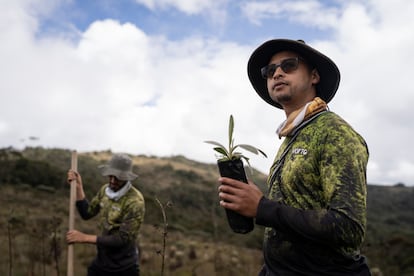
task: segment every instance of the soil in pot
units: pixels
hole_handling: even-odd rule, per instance
[[[218,166],[221,177],[226,177],[238,180],[248,184],[247,180],[242,160],[240,159],[231,160],[221,161],[218,162]],[[254,225],[253,218],[249,218],[229,209],[225,209],[227,218],[229,225],[234,232],[244,234],[249,232],[254,229]]]

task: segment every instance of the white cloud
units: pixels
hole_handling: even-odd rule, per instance
[[[409,160],[400,160],[393,169],[389,171],[388,175],[389,179],[400,179],[398,178],[406,179],[410,179],[414,178],[414,163]],[[394,184],[398,184],[396,183],[391,183]]]
[[[224,6],[228,1],[226,0],[217,0],[213,1],[209,0],[135,0],[136,3],[141,4],[152,10],[161,9],[175,8],[176,9],[187,14],[198,14],[203,13],[210,10],[217,10]]]
[[[310,27],[317,27],[321,29],[330,28],[334,27],[337,22],[337,18],[339,11],[337,8],[329,7],[324,7],[321,2],[314,0],[288,1],[277,0],[275,1],[261,1],[263,2],[256,1],[246,2],[242,5],[241,9],[243,13],[248,19],[251,22],[257,25],[262,25],[262,20],[281,19],[286,19],[292,22],[303,24],[305,24]],[[277,29],[278,28],[277,24],[268,27]]]
[[[135,0],[136,3],[143,5],[149,9],[153,11],[162,10],[175,9],[187,15],[193,16],[200,15],[206,17],[207,20],[217,26],[221,26],[225,24],[228,16],[226,10],[227,3],[231,0],[213,0],[215,1],[207,0]]]
[[[83,150],[106,149],[159,155],[184,154],[191,158],[214,162],[214,153],[203,141],[209,139],[225,139],[228,116],[233,112],[237,122],[246,116],[239,109],[256,111],[261,103],[250,89],[245,74],[245,64],[250,50],[236,44],[198,38],[189,38],[183,41],[169,41],[161,37],[151,37],[132,24],[121,24],[113,20],[95,21],[81,35],[77,44],[53,38],[34,39],[34,30],[28,30],[29,26],[20,26],[24,35],[20,40],[12,39],[11,35],[3,34],[3,40],[12,40],[12,45],[25,45],[17,50],[0,48],[3,57],[14,61],[14,68],[0,66],[4,79],[0,84],[0,90],[19,97],[9,97],[8,107],[0,111],[2,120],[1,141],[2,145],[16,144],[18,139],[33,135],[40,136],[40,142],[50,146],[68,147]],[[241,126],[236,131],[252,131]],[[251,117],[245,122],[253,125]]]
[[[351,1],[341,2],[341,7],[330,7],[320,1],[268,1],[247,3],[243,9],[247,17],[256,24],[269,23],[270,18],[277,18],[279,22],[285,18],[295,24],[303,24],[310,27],[315,26],[321,29],[329,28],[334,35],[335,41],[308,41],[316,48],[327,54],[338,64],[342,74],[341,85],[335,98],[330,105],[331,109],[341,115],[353,125],[367,140],[370,150],[370,165],[368,171],[368,179],[373,183],[393,184],[403,179],[410,185],[414,184],[412,173],[414,150],[410,149],[412,131],[414,127],[412,106],[413,99],[410,63],[414,62],[414,37],[410,35],[414,26],[414,22],[411,18],[414,11],[414,3],[403,1],[392,2],[384,1]]]
[[[203,140],[226,141],[228,117],[232,113],[235,117],[235,142],[256,145],[266,152],[270,158],[252,157],[252,165],[266,173],[280,141],[273,132],[284,117],[284,113],[266,104],[256,95],[247,79],[246,66],[249,55],[257,45],[241,45],[233,42],[195,37],[172,41],[162,36],[152,36],[133,24],[108,19],[94,22],[84,31],[77,31],[78,41],[70,41],[61,36],[36,36],[39,24],[38,16],[52,11],[54,1],[9,1],[1,4],[0,19],[0,90],[3,105],[0,111],[0,146],[24,146],[29,135],[41,138],[36,143],[44,146],[68,148],[84,151],[109,149],[137,154],[169,155],[180,154],[204,162],[214,162],[214,151]],[[414,37],[410,35],[414,22],[411,18],[414,11],[414,3],[381,1],[342,1],[342,7],[326,7],[317,1],[273,2],[253,2],[256,6],[246,1],[245,11],[251,10],[250,20],[259,23],[273,16],[322,29],[328,28],[333,35],[333,40],[306,41],[329,56],[338,64],[342,74],[341,86],[330,107],[354,126],[367,139],[371,155],[367,177],[371,183],[392,184],[399,182],[414,185],[414,150],[410,148],[414,113],[410,105],[414,100],[411,81],[411,65],[414,60]],[[151,9],[173,7],[187,13],[198,13],[212,1],[199,2],[197,7],[185,1],[141,2]]]
[[[414,96],[411,90],[410,61],[414,61],[414,53],[410,50],[414,45],[414,38],[408,35],[410,30],[414,28],[414,23],[411,18],[414,5],[405,3],[398,6],[385,6],[386,1],[374,1],[375,5],[371,6],[369,10],[360,4],[353,3],[345,8],[338,29],[338,40],[330,43],[333,55],[340,65],[343,77],[342,84],[335,103],[342,113],[348,116],[349,120],[365,137],[370,147],[372,161],[378,163],[378,168],[382,173],[378,180],[387,183],[398,182],[398,176],[410,183],[414,183],[409,167],[400,165],[410,163],[414,166],[413,151],[407,146],[411,144],[411,134],[414,124],[411,119],[414,115],[409,103],[414,102]],[[393,173],[387,174],[388,170],[395,171],[406,170],[398,175]],[[400,13],[389,12],[390,8],[401,11]],[[370,178],[370,170],[367,174]],[[395,22],[400,22],[396,26]]]

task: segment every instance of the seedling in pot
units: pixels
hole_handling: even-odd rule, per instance
[[[241,148],[257,155],[263,155],[264,157],[268,157],[263,151],[253,146],[246,144],[238,144],[234,145],[234,140],[233,136],[234,128],[234,120],[233,115],[230,115],[228,132],[229,136],[228,144],[228,148],[218,142],[214,141],[204,141],[210,144],[215,145],[214,150],[220,154],[218,158],[218,162],[231,160],[240,159],[245,160],[247,164],[251,167],[249,162],[249,158],[244,155],[240,152],[236,151],[237,148]]]
[[[234,144],[233,131],[234,133],[234,120],[232,115],[230,115],[228,132],[229,136],[228,144],[228,148],[221,144],[215,141],[204,141],[207,143],[214,145],[214,150],[220,154],[217,161],[219,170],[221,176],[227,177],[241,181],[248,184],[242,160],[246,161],[250,168],[249,158],[235,150],[239,148],[246,150],[255,154],[267,157],[263,151],[253,146],[245,144]],[[243,216],[238,213],[225,208],[228,222],[233,231],[237,233],[248,233],[254,229],[253,219]]]

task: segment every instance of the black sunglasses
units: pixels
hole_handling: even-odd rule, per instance
[[[278,67],[279,67],[286,73],[290,73],[297,69],[298,67],[300,57],[296,57],[294,58],[288,58],[281,61],[281,63],[277,64],[270,64],[262,68],[261,69],[261,74],[264,79],[272,78],[274,74]]]

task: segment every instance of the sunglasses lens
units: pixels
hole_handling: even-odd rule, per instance
[[[291,58],[283,60],[280,64],[270,64],[262,68],[261,69],[261,74],[264,79],[272,78],[277,68],[280,67],[286,73],[290,73],[297,69],[298,67],[299,59],[297,58]]]
[[[286,73],[290,73],[295,70],[297,69],[298,65],[298,59],[294,58],[295,59],[287,59],[283,61],[282,62],[280,66],[282,70]]]
[[[261,71],[262,76],[264,79],[271,78],[274,74],[276,70],[276,66],[275,64],[271,64],[269,65],[268,65],[262,68]]]

